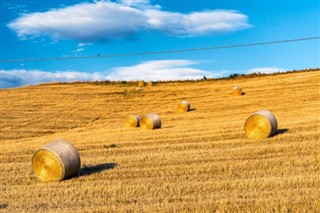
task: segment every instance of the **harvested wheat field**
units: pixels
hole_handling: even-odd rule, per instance
[[[0,212],[33,212],[37,211],[62,212],[256,212],[316,212],[320,210],[320,125],[320,71],[312,71],[247,78],[207,81],[160,83],[140,92],[135,92],[130,85],[99,85],[84,83],[30,86],[21,88],[0,90],[1,143],[0,156],[1,175]],[[65,140],[71,142],[78,151],[81,158],[81,166],[78,176],[57,182],[42,182],[35,175],[32,168],[32,156],[35,151],[55,140]],[[251,114],[262,109],[270,110],[277,117],[278,129],[274,136],[260,140],[252,140],[246,137],[243,124]],[[143,130],[139,128],[129,128],[124,125],[125,117],[131,114],[143,115],[156,112],[161,118],[161,129]],[[193,110],[187,113],[177,113],[177,103],[182,100],[191,101]],[[245,89],[245,96],[232,96],[230,90],[236,84]]]

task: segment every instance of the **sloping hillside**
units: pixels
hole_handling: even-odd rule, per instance
[[[68,84],[32,86],[15,89],[0,90],[0,131],[0,158],[1,176],[0,211],[16,212],[29,211],[72,212],[76,211],[131,212],[188,212],[192,211],[205,212],[223,211],[296,212],[317,212],[320,208],[320,127],[320,71],[284,74],[244,79],[171,83],[159,84],[150,88],[144,87],[141,92],[134,92],[132,86],[120,85]],[[47,183],[40,182],[33,174],[31,163],[33,152],[55,139],[64,139],[73,143],[80,153],[82,166],[78,177],[59,182]],[[251,141],[245,137],[243,126],[246,119],[252,113],[262,109],[267,109],[273,112],[279,121],[278,133],[273,137],[259,141]],[[155,130],[142,130],[138,128],[127,128],[124,124],[125,116],[132,114],[142,115],[150,112],[158,113],[162,119],[162,128]],[[188,100],[193,110],[186,113],[177,113],[177,104],[183,100]],[[232,96],[231,89],[237,85],[242,86],[245,96]]]

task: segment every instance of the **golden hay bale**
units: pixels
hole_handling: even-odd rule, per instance
[[[79,170],[80,166],[80,157],[78,152],[74,146],[70,143],[66,141],[61,140],[57,140],[50,143],[41,148],[34,153],[32,161],[32,165],[35,175],[42,181],[48,182],[49,181],[60,181],[66,178],[71,177],[77,174]]]
[[[150,114],[147,114],[141,117],[140,122],[140,127],[143,129],[156,129],[161,127],[161,117],[160,119],[159,115],[152,113],[148,113]]]
[[[276,133],[278,124],[277,125],[277,120],[276,118],[270,111],[266,110],[261,110],[254,113],[246,119],[244,127],[246,136],[251,139],[257,140],[273,136]]]
[[[127,127],[139,127],[140,117],[137,115],[130,115],[126,117],[125,124]]]
[[[241,96],[242,94],[242,88],[238,86],[234,87],[232,91],[233,91],[233,95],[236,96]]]
[[[147,81],[149,82],[146,82],[146,86],[149,87],[153,86],[153,83],[151,81]]]
[[[142,89],[141,87],[137,87],[136,86],[135,91],[139,92],[143,90]]]
[[[138,85],[137,83],[138,87],[143,87],[145,84],[146,83],[142,80],[138,81]]]
[[[178,112],[186,112],[190,110],[190,103],[187,101],[182,101],[178,106]]]

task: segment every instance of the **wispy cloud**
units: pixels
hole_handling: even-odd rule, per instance
[[[80,52],[84,50],[84,48],[77,48],[77,49],[72,52]]]
[[[250,69],[247,73],[247,74],[256,73],[270,74],[279,72],[283,72],[288,71],[287,69],[275,67],[259,67],[261,68],[256,68]]]
[[[32,85],[47,82],[66,82],[81,81],[85,81],[104,80],[105,78],[103,74],[99,73],[85,73],[73,71],[48,72],[40,70],[28,70],[21,69],[17,70],[0,70],[0,88],[6,88],[17,87],[25,85]]]
[[[187,14],[176,12],[165,11],[158,5],[151,5],[149,1],[145,0],[136,1],[130,0],[122,0],[117,2],[103,1],[99,1],[92,3],[83,3],[59,9],[54,9],[49,11],[25,14],[8,24],[8,27],[15,31],[20,39],[24,39],[33,38],[41,36],[48,36],[54,39],[69,39],[84,42],[90,42],[126,38],[130,37],[144,30],[153,30],[161,32],[171,36],[186,37],[209,35],[217,33],[235,31],[245,29],[250,27],[247,16],[237,11],[229,10],[218,10],[194,11]]]
[[[92,43],[84,43],[80,42],[75,50],[73,50],[74,53],[78,53],[84,51],[86,46],[90,46],[94,44]]]
[[[133,66],[125,67],[119,67],[112,69],[109,73],[107,77],[108,80],[149,80],[153,81],[162,80],[177,80],[196,79],[200,79],[204,76],[209,77],[218,77],[218,74],[211,72],[199,69],[194,68],[190,67],[198,62],[187,60],[158,60],[156,61],[149,61],[138,64]]]
[[[200,63],[199,61],[185,60],[155,60],[153,61],[146,61],[132,66],[122,67],[116,67],[110,70],[99,72],[90,72],[68,71],[49,72],[41,70],[27,70],[23,69],[7,70],[0,70],[0,88],[6,88],[17,87],[25,85],[31,85],[48,82],[63,82],[86,81],[95,81],[106,80],[113,81],[124,80],[128,81],[133,80],[160,81],[158,80],[189,80],[202,79],[204,76],[208,78],[216,78],[225,77],[233,73],[238,73],[237,71],[227,70],[221,71],[205,70],[194,68]],[[286,69],[274,67],[261,67],[259,68],[253,68],[246,72],[246,74],[255,73],[264,73],[269,74],[277,72],[284,72],[288,70]]]
[[[80,42],[78,45],[78,47],[90,46],[94,44],[92,43],[84,43]]]
[[[25,85],[30,85],[48,82],[61,82],[84,81],[107,80],[113,81],[120,80],[150,80],[154,81],[163,80],[177,80],[196,79],[200,79],[204,76],[212,78],[221,77],[226,73],[222,72],[215,72],[198,69],[191,67],[199,63],[195,61],[185,60],[160,60],[156,61],[148,61],[140,63],[136,65],[125,67],[117,67],[105,72],[98,72],[90,73],[71,71],[48,72],[40,70],[26,70],[22,69],[18,70],[0,70],[1,79],[0,80],[0,87],[3,88],[17,87]]]
[[[4,2],[3,1],[2,6],[8,10],[13,10],[20,11],[22,10],[23,12],[27,12],[29,11],[25,10],[26,6],[25,4],[10,2]]]
[[[151,5],[149,0],[118,0],[117,2],[120,4],[125,5],[136,8],[145,9],[159,9],[162,7],[159,5]]]

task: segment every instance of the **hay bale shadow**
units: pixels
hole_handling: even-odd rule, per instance
[[[278,129],[275,134],[275,135],[279,135],[284,133],[290,130],[286,128],[282,129]]]
[[[8,207],[8,204],[4,203],[0,203],[0,209],[3,209]]]
[[[195,108],[190,108],[189,111],[195,111],[197,109]]]
[[[173,126],[164,126],[166,127],[161,127],[161,129],[170,129],[175,127]]]
[[[88,166],[84,165],[79,171],[79,176],[85,176],[90,175],[95,173],[99,173],[105,170],[113,169],[114,168],[118,166],[118,164],[116,163],[103,163],[105,164],[101,164],[94,166]]]
[[[243,92],[242,91],[241,96],[243,96],[247,93]]]

